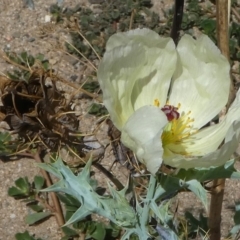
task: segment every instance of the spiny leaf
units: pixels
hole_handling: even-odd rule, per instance
[[[114,196],[101,196],[96,193],[91,185],[90,171],[91,161],[89,160],[86,165],[80,173],[76,177],[69,168],[64,165],[59,158],[55,163],[49,165],[45,165],[41,164],[39,166],[43,168],[52,172],[58,176],[60,176],[61,180],[48,188],[41,191],[60,191],[71,195],[80,201],[81,206],[71,217],[66,224],[66,225],[80,220],[93,213],[98,214],[121,226],[130,226],[135,224],[136,220],[135,212],[133,210],[129,205],[128,201],[124,197],[122,192],[117,193],[111,190]]]
[[[234,166],[234,159],[227,161],[224,165],[218,167],[202,168],[198,168],[186,170],[184,169],[180,169],[178,173],[178,174],[174,176],[181,179],[185,179],[187,181],[192,179],[196,179],[200,182],[208,181],[220,178],[240,179],[240,172],[235,169]]]
[[[188,185],[187,188],[188,189],[191,191],[200,199],[204,206],[207,211],[208,207],[207,198],[207,193],[203,186],[202,187],[201,183],[196,180],[189,180],[191,181],[187,181],[186,184]]]

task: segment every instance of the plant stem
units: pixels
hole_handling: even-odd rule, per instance
[[[216,14],[217,20],[217,36],[218,46],[220,49],[223,55],[229,60],[229,18],[230,10],[229,0],[217,0],[216,2],[216,6],[217,16]],[[229,100],[228,98],[227,108],[229,108],[235,97],[235,92],[234,88],[233,79],[231,82],[230,89]]]
[[[221,216],[222,204],[224,195],[225,179],[218,179],[213,181],[213,186],[214,186],[211,197],[210,207],[209,220],[208,224],[209,226],[209,230],[210,240],[220,240],[221,236],[221,227],[220,229],[221,221]]]
[[[59,226],[60,227],[65,224],[65,222],[61,206],[59,200],[54,192],[50,192],[50,195],[52,199],[54,205],[55,211],[55,215],[57,222]],[[41,172],[46,181],[47,188],[48,186],[49,188],[52,184],[52,181],[49,175],[46,171],[42,170],[41,171]],[[39,163],[42,163],[42,159],[40,158],[39,153],[37,153],[34,155],[34,159]]]
[[[220,240],[221,236],[221,227],[220,229],[221,221],[221,214],[225,183],[225,179],[218,179],[213,181],[213,189],[211,199],[209,216],[209,220],[208,224],[209,228],[210,240]],[[229,4],[228,0],[216,0],[217,20],[217,33],[218,45],[223,55],[229,60],[229,32],[228,28],[229,20]],[[229,99],[227,106],[228,108],[233,101],[235,96],[234,91],[233,84],[231,81],[231,86],[230,90]],[[223,116],[219,116],[220,120]]]
[[[183,14],[184,0],[175,0],[174,12],[174,16],[173,23],[170,36],[172,36],[171,37],[175,43],[177,45],[179,37],[179,33],[181,26]]]
[[[148,189],[146,197],[144,203],[144,207],[142,217],[142,223],[143,223],[141,227],[142,227],[143,230],[143,226],[144,227],[148,225],[149,214],[150,206],[149,208],[152,198],[153,198],[156,186],[157,179],[156,178],[152,173],[150,176],[150,177]]]

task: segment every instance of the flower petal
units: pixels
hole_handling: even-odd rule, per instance
[[[221,165],[225,159],[227,161],[236,149],[240,140],[239,138],[240,126],[239,119],[240,121],[240,90],[237,91],[236,97],[233,103],[229,109],[227,114],[223,120],[218,124],[205,128],[201,130],[197,133],[191,136],[187,139],[180,145],[175,145],[167,146],[164,150],[164,163],[174,167],[186,168],[195,167],[204,167]],[[220,153],[217,149],[221,143],[225,139],[225,144],[220,148],[222,149]],[[212,152],[215,152],[219,158],[219,164],[214,156]],[[180,155],[182,150],[188,153],[188,156]],[[204,156],[201,158],[197,157],[192,159],[191,156]],[[213,156],[215,158],[211,161],[209,156]],[[222,157],[218,154],[224,154],[224,157]],[[205,156],[208,160],[204,162]],[[209,161],[209,163],[214,165],[208,165],[207,161]],[[237,142],[234,141],[237,139]]]
[[[227,121],[227,119],[225,119],[225,120],[218,124],[211,126],[207,127],[192,135],[187,138],[182,140],[181,144],[172,144],[166,147],[173,152],[178,153],[184,152],[186,155],[191,156],[202,156],[214,151],[217,149],[224,139],[228,130],[232,123]]]
[[[231,157],[231,156],[239,145],[240,137],[240,121],[236,121],[233,125],[232,124],[227,134],[227,140],[221,147],[221,148],[202,157],[194,157],[184,158],[184,156],[172,154],[172,158],[171,156],[166,159],[164,159],[164,163],[173,167],[186,169],[198,167],[204,167],[219,166],[225,164]],[[170,156],[171,154],[169,151],[168,154]]]
[[[106,52],[99,66],[98,73],[98,78],[103,94],[104,103],[109,112],[114,125],[120,130],[121,130],[124,124],[134,111],[143,106],[147,105],[154,104],[154,99],[158,99],[163,106],[166,100],[171,78],[175,69],[176,59],[176,51],[172,39],[168,38],[161,38],[156,32],[146,29],[137,29],[123,33],[119,33],[112,36],[107,43]]]
[[[195,128],[199,129],[217,115],[227,102],[230,86],[230,78],[229,73],[230,67],[226,58],[221,54],[219,50],[209,38],[205,34],[196,40],[187,35],[184,35],[178,45],[177,50],[179,54],[179,61],[177,65],[177,69],[174,75],[170,98],[170,104],[176,106],[180,103],[181,105],[179,111],[187,112],[191,111],[191,117],[195,120],[193,124]]]
[[[145,164],[148,170],[153,174],[155,174],[159,168],[162,162],[163,150],[161,140],[161,136],[163,129],[168,122],[166,115],[158,108],[153,106],[145,106],[138,109],[128,120],[124,126],[122,132],[121,140],[125,146],[131,149],[136,155],[141,162]]]
[[[183,141],[183,145],[184,145],[186,150],[190,155],[194,155],[199,156],[204,155],[216,150],[224,139],[230,127],[233,123],[235,121],[236,121],[240,120],[240,91],[238,91],[235,100],[229,109],[227,114],[223,120],[218,124],[205,128],[204,128],[194,135],[189,137],[186,141]]]

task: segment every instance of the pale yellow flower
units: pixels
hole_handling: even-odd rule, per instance
[[[140,161],[144,163],[149,171],[154,174],[159,168],[162,162],[173,167],[184,168],[218,166],[226,162],[237,147],[240,137],[240,123],[234,121],[240,119],[240,94],[238,94],[225,119],[219,124],[208,127],[203,127],[220,112],[227,102],[230,86],[229,63],[210,39],[204,34],[195,41],[190,35],[184,35],[176,48],[171,38],[162,38],[156,33],[148,29],[138,29],[123,33],[119,33],[112,36],[107,43],[106,52],[98,68],[98,78],[103,94],[104,103],[115,126],[122,132],[121,141],[135,153]],[[218,147],[225,138],[225,143],[219,150]]]

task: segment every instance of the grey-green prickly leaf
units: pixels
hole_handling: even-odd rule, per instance
[[[233,159],[225,163],[224,165],[216,167],[204,168],[197,168],[185,170],[186,169],[180,169],[178,173],[174,176],[181,179],[185,179],[185,181],[192,180],[190,179],[195,179],[199,181],[200,182],[208,181],[220,178],[240,179],[240,172],[235,169],[234,166],[235,160]]]
[[[115,218],[117,220],[117,224],[122,226],[125,227],[129,226],[129,223],[136,223],[136,219],[135,212],[130,206],[129,208],[129,204],[125,197],[126,192],[127,188],[122,189],[124,190],[118,191],[117,191],[109,185],[109,189],[112,196],[112,198],[107,199],[106,203],[107,202],[109,204],[111,213]]]
[[[187,185],[187,189],[189,189],[191,191],[200,199],[204,206],[206,210],[208,209],[207,194],[206,190],[204,188],[201,184],[201,183],[196,180],[189,180],[191,181],[186,182],[188,186]]]
[[[206,191],[198,180],[194,179],[188,180],[190,181],[185,181],[174,176],[165,175],[161,175],[154,195],[153,200],[158,202],[158,201],[170,198],[174,194],[176,194],[179,190],[184,189],[188,189],[194,193],[202,202],[203,203],[205,208],[207,209],[207,196]]]
[[[169,210],[168,212],[170,202],[161,202],[160,204],[156,204],[156,202],[155,201],[151,201],[150,207],[153,212],[158,218],[162,223],[167,223],[172,220],[173,216],[169,214]]]
[[[156,229],[158,233],[162,240],[178,240],[178,239],[177,235],[174,232],[167,228],[165,228],[159,225],[157,225]]]
[[[124,229],[126,230],[121,239],[122,240],[130,240],[132,235],[134,235],[138,236],[139,240],[142,240],[151,239],[149,233],[148,235],[148,231],[146,231],[146,228],[141,228],[140,226],[136,226],[138,227],[128,229]]]
[[[60,179],[60,181],[46,189],[41,191],[46,191],[63,192],[68,194],[74,197],[80,201],[81,206],[72,216],[65,225],[81,220],[87,216],[93,213],[97,214],[106,218],[118,225],[124,227],[130,227],[135,225],[137,220],[134,211],[125,198],[125,189],[119,192],[110,187],[111,196],[101,196],[96,193],[93,186],[91,186],[92,182],[90,176],[91,159],[88,162],[81,172],[76,176],[72,172],[68,167],[64,165],[61,159],[58,159],[57,161],[51,164],[39,164],[39,166],[52,173]]]

